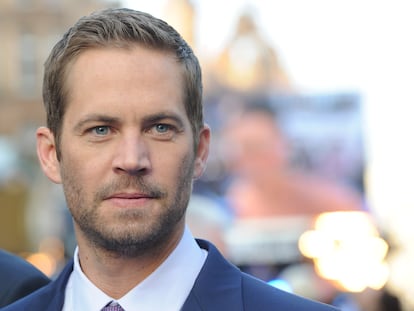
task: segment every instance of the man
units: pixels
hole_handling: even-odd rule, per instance
[[[6,251],[0,249],[0,280],[3,280],[0,283],[0,307],[3,307],[29,294],[39,288],[49,283],[49,278],[29,263],[21,258]]]
[[[213,245],[205,241],[195,241],[185,224],[185,214],[192,188],[192,181],[203,173],[209,149],[210,129],[203,123],[201,71],[197,58],[178,33],[164,22],[144,13],[125,9],[108,9],[80,19],[55,46],[46,62],[43,93],[48,125],[37,130],[37,151],[43,171],[53,182],[62,184],[69,209],[73,217],[78,246],[74,255],[74,261],[68,264],[55,282],[3,310],[86,310],[90,311],[109,310],[216,310],[334,310],[330,307],[286,294],[242,273],[224,259]]]

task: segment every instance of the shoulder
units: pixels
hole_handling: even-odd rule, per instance
[[[40,311],[46,310],[46,302],[51,300],[53,296],[53,292],[50,289],[51,284],[47,285],[36,291],[8,305],[1,309],[1,311],[14,311],[12,310],[18,311],[27,310]]]
[[[12,277],[16,275],[18,276],[37,275],[44,275],[39,270],[19,256],[12,254],[3,250],[0,250],[0,275],[3,280],[3,276],[8,276]]]
[[[0,281],[0,303],[0,307],[11,303],[23,297],[44,286],[50,282],[49,278],[36,268],[21,258],[10,253],[0,250]]]
[[[1,309],[1,311],[20,311],[25,310],[38,311],[61,310],[63,306],[66,285],[70,275],[73,269],[73,261],[70,261],[62,271],[58,277],[58,278],[41,288],[30,294],[7,306]]]
[[[264,282],[247,274],[242,273],[242,294],[246,310],[253,310],[258,311],[263,310],[271,310],[276,306],[282,310],[297,311],[301,310],[314,311],[333,311],[338,310],[331,306],[286,292],[271,286]]]

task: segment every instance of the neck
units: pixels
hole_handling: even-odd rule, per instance
[[[98,248],[82,238],[78,238],[79,262],[83,272],[91,282],[109,296],[115,299],[119,299],[140,283],[159,267],[177,246],[183,235],[183,229],[162,244],[152,250],[138,256],[132,257],[126,257],[119,254]]]

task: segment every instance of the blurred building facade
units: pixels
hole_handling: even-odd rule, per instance
[[[220,53],[211,58],[201,59],[203,70],[205,90],[206,95],[220,91],[224,88],[228,91],[251,93],[266,92],[270,90],[274,92],[285,93],[293,91],[288,75],[283,67],[276,50],[263,36],[257,24],[254,16],[247,9],[238,16],[236,25],[231,36]],[[199,56],[204,54],[198,52],[198,40],[203,38],[196,38],[197,20],[199,14],[193,0],[170,0],[165,3],[163,18],[180,32],[184,38],[193,48]]]
[[[272,46],[263,36],[256,23],[254,16],[247,11],[239,16],[233,35],[227,43],[222,52],[214,63],[213,74],[216,80],[222,85],[241,91],[255,92],[262,91],[269,91],[281,93],[285,93],[291,90],[291,83],[288,76],[279,60],[278,53]]]

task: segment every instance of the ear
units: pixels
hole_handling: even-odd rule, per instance
[[[199,134],[199,143],[197,149],[196,156],[194,164],[194,170],[193,177],[194,179],[198,179],[204,172],[206,167],[208,155],[209,153],[210,139],[211,131],[208,125],[204,125]]]
[[[40,163],[42,169],[45,174],[52,182],[57,183],[61,183],[60,164],[57,158],[55,141],[53,133],[46,127],[41,127],[36,131],[37,149],[37,153]]]

